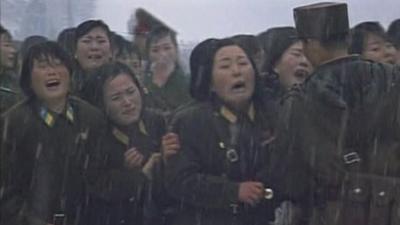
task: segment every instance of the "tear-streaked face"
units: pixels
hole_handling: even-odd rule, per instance
[[[164,37],[157,40],[150,44],[149,51],[149,60],[152,62],[159,62],[164,61],[162,62],[176,63],[177,61],[177,57],[178,53],[177,52],[177,48],[174,43],[170,35]]]
[[[106,112],[110,119],[116,124],[122,126],[127,126],[139,120],[142,108],[142,98],[139,89],[131,77],[127,74],[121,74],[107,80],[104,86],[104,99],[103,97]]]
[[[214,63],[212,71],[212,77],[211,90],[226,104],[236,108],[240,108],[250,103],[255,87],[255,71],[248,57],[240,47],[235,45],[231,45],[229,46],[223,47],[216,52],[214,59]]]
[[[295,84],[298,84],[304,82],[311,72],[312,68],[311,64],[305,56],[303,50],[303,43],[299,41],[294,43],[287,49],[284,52],[280,58],[277,62],[274,69],[277,74],[279,75],[279,79],[281,84],[285,89],[289,88]]]
[[[105,30],[100,27],[95,27],[77,41],[76,58],[83,70],[90,71],[98,68],[111,60],[112,56],[112,51],[110,41]]]
[[[33,67],[31,75],[31,86],[36,97],[41,100],[45,102],[53,102],[58,100],[62,100],[66,99],[69,90],[70,82],[70,74],[67,68],[60,59],[55,58],[48,56],[50,57],[42,57],[38,59],[34,59],[33,63]]]

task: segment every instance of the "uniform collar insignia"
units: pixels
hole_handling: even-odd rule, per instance
[[[51,112],[48,108],[42,105],[39,109],[40,116],[45,123],[48,127],[53,127],[55,123],[56,116],[55,113]],[[65,111],[65,113],[64,111],[65,116],[69,122],[73,123],[74,121],[74,112],[73,107],[69,104],[68,103]]]
[[[237,116],[230,110],[226,107],[224,106],[223,105],[220,109],[220,114],[227,120],[231,123],[236,123],[237,121]]]
[[[72,123],[74,122],[74,111],[71,105],[69,104],[68,104],[65,114],[66,114],[66,118]]]
[[[16,94],[16,92],[9,88],[1,86],[0,89],[1,92],[11,93],[12,94]]]
[[[129,135],[127,135],[117,128],[115,126],[112,131],[112,133],[117,140],[127,146],[129,145],[130,140],[128,136]]]
[[[40,116],[45,123],[48,127],[53,127],[53,126],[55,122],[55,116],[50,112],[49,111],[46,107],[42,106],[41,108],[40,106]]]
[[[220,115],[221,115],[227,120],[231,123],[236,123],[238,118],[237,117],[234,112],[231,111],[231,110],[224,106],[223,105],[220,109]],[[247,114],[250,120],[253,121],[254,121],[255,117],[255,111],[254,106],[255,105],[251,104]]]
[[[255,118],[255,111],[254,106],[255,105],[251,104],[248,112],[248,115],[251,121],[254,122]]]
[[[115,127],[114,127],[112,131],[112,134],[116,137],[119,142],[123,143],[123,144],[128,146],[130,142],[130,140],[129,136],[119,129]],[[139,130],[142,134],[147,135],[148,135],[148,133],[144,123],[141,119],[139,122]]]
[[[149,94],[149,90],[145,87],[143,87],[143,91],[145,95]]]
[[[148,136],[148,133],[144,123],[143,120],[140,120],[139,123],[139,129],[141,133],[147,136]]]
[[[350,55],[341,56],[333,58],[323,62],[320,66],[323,65],[328,64],[332,62],[348,58],[360,57],[360,55],[358,54],[348,54]]]

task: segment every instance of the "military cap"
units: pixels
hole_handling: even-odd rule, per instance
[[[142,8],[138,8],[135,13],[135,23],[133,33],[136,34],[146,34],[153,30],[156,27],[160,27],[160,26],[168,28],[171,31],[176,34],[176,33],[177,32],[167,25],[162,21],[144,9]]]
[[[347,34],[349,31],[349,25],[347,8],[347,4],[343,3],[325,2],[298,7],[294,9],[294,18],[299,38],[303,39],[308,38],[314,38],[320,40],[325,40],[330,38],[330,37]]]

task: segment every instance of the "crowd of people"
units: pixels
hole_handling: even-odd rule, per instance
[[[184,70],[179,58],[179,48],[175,31],[161,24],[144,30],[139,24],[135,31],[142,40],[130,41],[114,32],[102,20],[86,20],[76,27],[63,30],[55,41],[42,36],[27,37],[17,49],[8,30],[0,25],[0,225],[223,225],[400,225],[400,19],[394,20],[386,30],[379,22],[368,21],[349,28],[347,5],[343,3],[318,3],[293,8],[295,27],[272,27],[256,35],[242,34],[219,39],[209,38],[196,45],[190,56],[190,75]]]

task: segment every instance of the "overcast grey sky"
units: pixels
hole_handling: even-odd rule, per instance
[[[109,24],[112,29],[120,33],[127,33],[127,27],[126,23],[132,13],[136,8],[140,7],[144,8],[165,22],[179,33],[179,39],[187,41],[198,41],[210,37],[222,37],[240,33],[251,33],[255,34],[265,30],[270,27],[284,25],[293,25],[292,9],[297,6],[318,2],[315,0],[98,0],[96,15]],[[395,19],[400,17],[400,0],[350,0],[341,2],[348,2],[351,25],[367,20],[380,22],[385,26]]]

